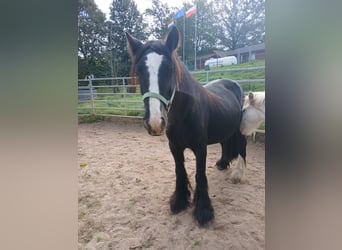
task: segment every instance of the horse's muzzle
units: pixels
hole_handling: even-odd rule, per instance
[[[162,135],[165,129],[166,125],[166,119],[163,117],[158,118],[160,119],[151,119],[145,120],[144,118],[144,126],[146,130],[147,130],[150,135],[154,136],[158,136]]]

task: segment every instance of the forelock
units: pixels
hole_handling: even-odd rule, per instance
[[[138,50],[136,55],[135,58],[135,63],[137,63],[146,55],[152,52],[154,52],[158,54],[166,56],[167,58],[171,58],[171,53],[167,48],[163,42],[159,41],[148,41]]]

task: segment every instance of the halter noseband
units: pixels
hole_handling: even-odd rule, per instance
[[[147,92],[142,96],[142,100],[146,99],[147,98],[155,98],[159,100],[166,105],[166,107],[168,112],[170,108],[174,98],[176,90],[176,88],[174,88],[174,89],[171,96],[170,100],[168,100],[163,96],[158,93],[152,92]]]

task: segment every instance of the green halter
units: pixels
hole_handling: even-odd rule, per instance
[[[142,96],[142,100],[146,99],[147,98],[155,98],[159,100],[165,104],[167,108],[167,111],[169,111],[171,105],[175,95],[176,89],[175,87],[172,93],[172,95],[170,99],[171,100],[168,100],[163,96],[157,93],[153,92],[147,92]]]

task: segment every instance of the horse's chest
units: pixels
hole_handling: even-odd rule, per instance
[[[184,123],[170,124],[167,129],[166,132],[168,138],[172,143],[180,145],[184,147],[191,147],[200,143],[202,143],[206,141],[206,132],[202,129],[201,129],[199,125],[194,122],[182,122]]]

